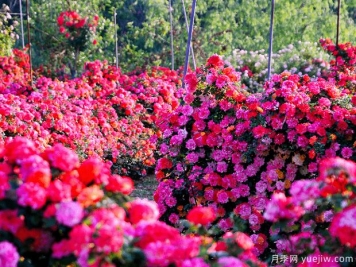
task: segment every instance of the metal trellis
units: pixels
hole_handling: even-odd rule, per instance
[[[189,28],[188,23],[186,11],[184,0],[182,0],[183,13],[184,15],[185,21],[187,32],[189,32]],[[195,70],[196,68],[196,64],[194,52],[192,42],[190,45],[190,52],[192,56],[193,64]]]
[[[28,33],[27,31],[28,37],[29,55],[30,71],[30,73],[31,87],[33,84],[32,65],[32,56],[30,36],[30,31],[29,16],[30,8],[29,10],[30,5],[29,4],[29,0],[26,0],[26,11],[27,23],[27,27]]]
[[[114,20],[115,36],[115,58],[116,68],[118,68],[118,44],[117,27],[117,23],[116,19],[117,15],[117,9],[115,9],[114,14]]]
[[[340,23],[340,14],[341,4],[341,0],[338,0],[337,18],[337,26],[336,41],[336,45],[337,47],[339,43],[339,39]]]
[[[270,80],[271,72],[272,59],[273,43],[273,31],[274,17],[275,1],[273,0],[271,0],[271,10],[270,23],[269,38],[269,42],[268,59],[268,68],[267,79]]]
[[[184,82],[188,67],[189,58],[191,41],[193,32],[194,21],[196,4],[196,0],[193,0],[192,5],[192,9],[190,19],[190,23],[188,35],[188,39],[186,49],[185,62],[183,76],[183,82],[182,84],[184,89],[185,85],[185,82]]]
[[[173,25],[172,10],[173,12],[172,6],[172,2],[173,1],[169,0],[169,9],[170,25],[170,32],[171,48],[171,69],[174,70],[174,46]]]
[[[24,50],[25,44],[24,39],[24,35],[23,20],[22,2],[22,0],[19,0],[20,17],[20,20],[21,34],[22,47]]]

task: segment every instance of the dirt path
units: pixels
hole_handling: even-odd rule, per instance
[[[150,200],[153,200],[153,195],[156,189],[158,184],[156,179],[154,175],[150,175],[134,181],[135,183],[135,189],[132,193],[131,196],[133,197],[146,198]]]

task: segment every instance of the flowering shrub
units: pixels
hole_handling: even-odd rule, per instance
[[[2,138],[8,136],[19,135],[30,138],[43,148],[50,144],[60,142],[64,145],[76,150],[83,158],[95,154],[115,161],[121,156],[131,156],[134,163],[135,159],[142,162],[151,157],[154,146],[148,139],[152,134],[152,130],[144,127],[137,116],[119,117],[113,105],[124,105],[131,102],[132,106],[126,108],[130,112],[136,109],[135,101],[128,94],[127,98],[112,97],[104,96],[111,90],[126,96],[127,91],[112,86],[96,92],[89,86],[80,80],[62,83],[42,77],[37,82],[36,87],[40,90],[31,92],[27,98],[22,95],[6,94],[0,95],[2,103],[0,120],[1,126],[0,130]]]
[[[251,252],[254,246],[252,241],[242,233],[227,235],[217,243],[196,234],[182,236],[177,229],[158,221],[159,213],[156,203],[143,199],[136,199],[129,202],[126,195],[130,194],[133,189],[133,181],[129,178],[110,173],[109,165],[94,157],[86,160],[80,165],[78,155],[59,144],[49,148],[40,154],[33,141],[20,137],[6,140],[5,146],[0,148],[0,260],[1,266],[16,267],[18,263],[25,266],[74,266],[75,262],[79,266],[134,266],[161,267],[213,266],[218,267],[229,266],[233,263],[240,264],[232,266],[264,266]]]
[[[114,90],[110,89],[102,94],[97,93],[97,95],[103,96],[111,98],[110,94],[115,93],[117,97],[111,99],[111,104],[117,114],[119,119],[125,120],[130,117],[135,118],[125,129],[134,129],[138,126],[142,127],[143,131],[136,131],[137,138],[120,138],[120,142],[129,142],[126,148],[136,151],[137,154],[127,154],[120,152],[119,160],[114,162],[114,169],[118,168],[125,172],[131,176],[142,176],[145,166],[151,166],[155,163],[153,155],[155,148],[155,144],[160,135],[155,124],[162,112],[172,111],[179,105],[177,88],[181,80],[177,73],[167,68],[156,67],[149,71],[144,71],[138,74],[131,74],[125,75],[115,68],[111,67],[105,62],[96,61],[91,63],[87,63],[83,75],[83,80],[98,91],[108,88],[108,85],[119,87]],[[141,162],[145,165],[141,166]]]
[[[173,112],[162,117],[160,125],[164,140],[160,147],[161,158],[157,160],[156,173],[159,184],[155,197],[160,209],[162,219],[173,224],[181,217],[185,217],[192,206],[201,205],[212,207],[217,217],[215,223],[223,232],[233,228],[233,220],[228,216],[232,213],[241,221],[248,225],[246,232],[260,245],[257,249],[256,254],[262,254],[268,245],[269,225],[262,216],[272,192],[287,192],[295,180],[301,177],[316,178],[318,164],[322,158],[338,156],[345,158],[355,158],[355,135],[356,115],[351,91],[338,85],[333,78],[321,78],[311,79],[308,75],[301,76],[287,72],[273,76],[270,82],[266,82],[264,92],[249,95],[236,85],[239,77],[231,67],[225,67],[221,58],[213,55],[204,67],[186,76],[187,92],[184,98],[184,103]],[[344,67],[352,64],[353,57],[346,54]],[[283,199],[276,197],[273,201],[285,203]]]
[[[6,56],[0,56],[0,93],[2,94],[6,93],[21,94],[26,92],[30,86],[30,67],[28,54],[26,52],[27,48],[25,51],[14,49],[12,52],[13,55],[8,57]]]
[[[144,118],[147,123],[155,124],[161,112],[169,112],[174,110],[179,104],[180,93],[179,88],[181,85],[181,77],[177,72],[165,67],[152,67],[152,68],[137,74],[130,74],[124,77],[120,80],[120,84],[127,90],[138,96],[138,102],[144,106],[146,119]]]
[[[323,75],[328,68],[329,55],[316,43],[304,42],[299,41],[295,46],[291,44],[280,50],[272,54],[272,73],[281,73],[284,71],[288,71],[294,74],[302,75],[306,74],[312,77],[319,77]],[[249,91],[254,92],[261,91],[266,80],[267,80],[268,64],[268,55],[264,50],[254,51],[250,51],[235,49],[231,56],[225,58],[232,66],[237,66],[237,70],[241,73],[241,81],[242,85],[247,87]]]
[[[353,93],[355,92],[355,84],[356,76],[355,72],[356,56],[356,47],[349,43],[340,44],[337,46],[329,39],[324,39],[326,40],[321,40],[321,44],[324,49],[333,56],[336,58],[330,62],[331,67],[329,68],[331,69],[328,75],[329,79],[335,79],[338,86],[343,87],[350,92]],[[354,98],[352,103],[355,104]]]
[[[4,148],[0,150],[0,175],[1,179],[0,202],[0,234],[1,240],[6,240],[14,244],[21,255],[21,260],[33,266],[49,266],[50,254],[55,258],[61,254],[60,244],[63,239],[67,238],[72,229],[76,229],[94,209],[99,210],[99,202],[103,210],[107,206],[114,210],[115,204],[111,204],[110,200],[123,201],[123,194],[129,194],[133,189],[133,182],[128,178],[110,174],[110,166],[95,158],[89,158],[80,165],[78,156],[73,152],[59,144],[47,149],[42,154],[32,141],[18,136],[13,139],[8,139]],[[19,260],[15,253],[13,257],[15,262]],[[9,262],[7,266],[17,266]],[[15,250],[10,245],[9,249]]]
[[[30,85],[28,55],[22,51],[14,50],[15,57],[0,57],[0,74],[1,78],[0,87],[0,96],[2,104],[0,108],[0,140],[9,136],[21,135],[34,140],[42,149],[48,145],[58,142],[77,151],[81,158],[96,154],[115,163],[115,168],[119,173],[140,176],[144,175],[146,167],[154,164],[155,139],[160,136],[151,139],[155,132],[153,125],[161,110],[172,110],[179,104],[175,94],[176,88],[179,81],[177,74],[165,68],[155,69],[150,73],[146,72],[138,75],[124,75],[119,69],[109,66],[107,62],[96,61],[87,63],[82,76],[72,80],[60,81],[47,78],[37,74],[33,86]]]
[[[70,71],[71,77],[73,78],[77,76],[77,72],[79,68],[79,56],[81,52],[85,51],[89,46],[91,42],[94,46],[97,42],[94,38],[93,42],[92,40],[98,24],[99,18],[96,14],[92,20],[88,19],[88,17],[82,17],[75,11],[65,11],[60,13],[59,17],[57,19],[57,23],[59,28],[59,32],[65,37],[68,45],[68,49],[72,54],[71,56],[74,60],[69,60],[66,64]]]
[[[65,36],[69,43],[74,49],[76,51],[84,51],[88,44],[91,37],[92,33],[95,33],[96,27],[100,18],[96,14],[92,20],[90,20],[86,17],[82,17],[75,11],[65,11],[61,12],[57,19],[57,23],[59,28],[59,32]],[[94,39],[93,43],[95,44],[96,42]]]
[[[326,266],[332,263],[336,266],[340,266],[336,258],[340,259],[344,266],[354,266],[353,260],[355,255],[355,249],[356,243],[354,238],[356,233],[355,225],[356,215],[355,195],[356,189],[356,163],[339,158],[329,158],[323,160],[320,164],[319,175],[316,180],[300,180],[292,185],[290,192],[291,196],[287,197],[282,193],[277,193],[272,196],[272,200],[268,203],[264,217],[268,220],[274,222],[272,226],[275,244],[274,250],[278,254],[298,255],[301,258],[305,258],[309,263],[314,258],[319,257],[319,261]],[[284,266],[296,266],[287,257],[285,262],[278,262]],[[315,265],[306,265],[300,264],[297,266],[317,266],[316,262]],[[352,261],[348,257],[352,256]]]

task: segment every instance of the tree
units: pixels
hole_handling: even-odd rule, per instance
[[[268,49],[268,42],[270,14],[270,1],[260,0],[208,0],[204,1],[197,1],[193,40],[193,46],[199,65],[213,53],[228,55],[236,48],[250,50]],[[122,65],[130,69],[136,66],[141,66],[145,64],[159,64],[170,66],[169,14],[168,1],[157,1],[133,0],[124,2],[118,13],[121,59]],[[289,44],[294,44],[300,41],[309,41],[316,42],[322,37],[336,38],[336,20],[337,2],[330,0],[278,0],[275,7],[274,50],[279,50]],[[175,66],[183,65],[187,37],[187,33],[181,0],[173,0],[173,24],[175,61]],[[356,4],[353,0],[342,3],[340,41],[356,41],[354,34],[356,27],[354,18]],[[184,0],[189,19],[191,0]]]
[[[63,66],[69,66],[73,65],[73,61],[76,57],[76,54],[68,43],[65,37],[59,33],[59,28],[57,24],[57,19],[60,13],[67,10],[78,11],[84,17],[92,17],[97,14],[99,15],[99,22],[97,28],[96,40],[99,45],[93,46],[88,46],[84,53],[80,53],[76,64],[79,70],[84,62],[99,59],[103,60],[107,59],[112,62],[114,57],[114,26],[112,22],[113,9],[107,5],[106,1],[102,0],[77,1],[57,0],[33,0],[31,6],[31,17],[30,21],[31,29],[31,40],[33,55],[33,60],[34,66],[45,65],[49,66],[53,71],[59,69]]]

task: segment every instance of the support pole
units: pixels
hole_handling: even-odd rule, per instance
[[[187,73],[189,58],[191,41],[193,32],[194,20],[195,14],[196,0],[193,0],[192,7],[192,9],[190,19],[190,23],[188,35],[188,39],[186,49],[185,62],[183,76],[183,82],[182,84],[184,89],[185,85],[185,77]]]
[[[189,32],[189,28],[188,23],[186,11],[184,0],[182,0],[183,11],[185,20],[186,28],[187,28],[187,32]],[[192,44],[190,46],[190,52],[192,56],[194,69],[196,69],[196,64],[194,52]]]
[[[20,17],[21,35],[22,46],[23,50],[25,48],[24,35],[23,19],[22,1],[23,0],[19,0]]]
[[[271,0],[271,11],[270,22],[269,39],[269,43],[268,60],[268,68],[267,79],[270,80],[271,72],[272,57],[273,45],[273,31],[274,17],[275,1],[273,0]]]
[[[337,18],[337,26],[336,41],[336,45],[337,47],[339,43],[339,39],[340,23],[340,14],[341,4],[341,0],[338,0]]]
[[[30,11],[29,6],[29,0],[26,0],[26,8],[27,26],[27,32],[29,51],[29,57],[30,69],[30,73],[31,87],[33,84],[32,65],[32,56],[30,34],[29,14]]]
[[[174,45],[173,26],[172,9],[172,2],[173,1],[169,0],[169,8],[170,24],[170,33],[171,49],[171,69],[174,70]]]
[[[117,11],[115,8],[114,15],[114,20],[115,36],[115,56],[116,60],[115,58],[116,67],[118,70],[118,44],[117,29],[117,23],[116,19],[117,15]]]

